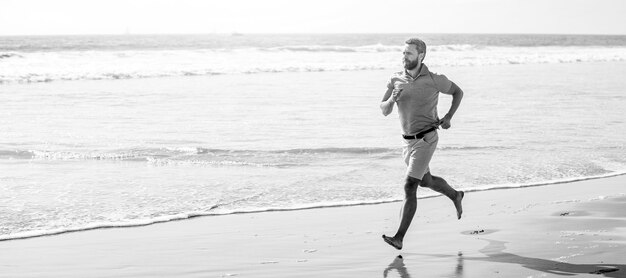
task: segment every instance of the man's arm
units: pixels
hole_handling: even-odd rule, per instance
[[[451,124],[451,120],[460,105],[462,99],[464,94],[462,90],[453,82],[449,90],[449,91],[445,93],[453,96],[451,97],[453,97],[451,106],[448,112],[440,121],[440,125],[443,129],[447,129],[450,128]]]
[[[395,92],[397,91],[395,89],[389,88],[386,92],[384,96],[380,105],[380,107],[384,116],[386,116],[390,114],[393,110],[394,105],[396,101],[399,96],[400,91]]]

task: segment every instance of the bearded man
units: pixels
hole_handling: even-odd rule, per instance
[[[384,116],[389,115],[397,104],[405,145],[403,149],[403,156],[407,167],[404,187],[405,195],[401,223],[394,237],[382,236],[384,241],[398,250],[402,249],[404,237],[416,212],[417,202],[417,186],[427,187],[450,198],[455,206],[457,213],[457,218],[460,219],[462,214],[462,200],[465,192],[453,189],[443,178],[431,175],[429,164],[438,143],[438,126],[447,129],[451,127],[451,121],[460,104],[463,97],[463,91],[445,76],[430,72],[427,66],[423,63],[426,53],[426,44],[418,38],[410,38],[405,43],[403,54],[404,70],[393,74],[387,84],[387,89],[381,102],[380,107]],[[438,118],[437,107],[439,93],[452,95],[452,103],[448,112],[442,119]]]

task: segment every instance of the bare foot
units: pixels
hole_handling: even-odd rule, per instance
[[[383,240],[390,245],[395,248],[399,250],[403,249],[402,248],[402,240],[394,239],[396,238],[389,237],[385,235],[382,235]]]
[[[464,197],[464,192],[462,191],[458,191],[458,193],[455,200],[454,199],[454,204],[457,211],[457,218],[460,219],[461,219],[462,213],[463,212],[462,205],[462,200]]]

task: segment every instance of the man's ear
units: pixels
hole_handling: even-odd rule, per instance
[[[425,53],[419,53],[418,56],[418,58],[420,62],[424,62],[423,61],[425,57]]]

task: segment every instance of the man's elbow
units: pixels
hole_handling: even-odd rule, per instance
[[[454,83],[452,83],[453,85],[452,91],[453,90],[452,96],[455,98],[459,98],[459,99],[463,98],[464,93],[460,87]]]
[[[462,99],[464,95],[464,93],[459,87],[458,89],[455,93],[453,97],[458,97],[456,98]]]
[[[391,110],[393,109],[388,109],[390,108],[386,106],[384,102],[380,104],[380,106],[383,116],[388,116],[392,112]]]
[[[384,102],[381,102],[379,106],[379,108],[380,108],[383,115],[386,116]]]

